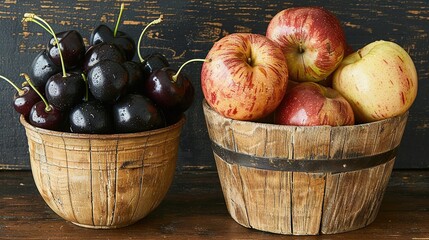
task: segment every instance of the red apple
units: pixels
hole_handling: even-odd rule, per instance
[[[335,72],[335,71],[332,73],[324,79],[320,81],[317,82],[317,83],[326,87],[334,88],[333,87],[333,76]],[[343,62],[345,57],[346,58],[349,55],[353,53],[355,53],[354,52],[353,48],[349,45],[347,45],[344,55]],[[340,65],[338,66],[341,66],[341,62]],[[290,80],[289,82],[291,82]],[[338,70],[338,67],[337,68]]]
[[[298,7],[296,8],[288,8],[278,13],[273,17],[268,26],[266,36],[280,45],[285,55],[291,80],[302,82],[317,82],[325,79],[335,70],[342,60],[347,47],[345,35],[342,27],[339,21],[334,14],[323,8],[317,7]]]
[[[313,82],[307,82],[299,84],[290,90],[285,96],[275,113],[275,123],[285,125],[305,126],[328,125],[332,126],[353,125],[354,123],[354,114],[351,106],[343,96],[333,89]]]
[[[223,116],[234,119],[243,120],[255,120],[264,117],[273,112],[280,103],[285,93],[288,80],[288,72],[285,58],[280,47],[263,35],[247,33],[235,33],[226,36],[215,43],[209,52],[202,67],[201,78],[201,85],[204,96],[210,106]]]

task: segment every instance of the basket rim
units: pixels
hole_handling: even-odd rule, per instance
[[[41,134],[53,136],[57,136],[69,138],[84,139],[100,139],[104,140],[126,138],[136,138],[149,136],[156,135],[171,131],[180,128],[184,125],[187,117],[183,113],[179,121],[166,127],[156,129],[147,131],[132,133],[123,133],[101,134],[94,134],[78,133],[64,132],[52,130],[45,129],[33,126],[27,121],[23,115],[20,115],[20,122],[26,130],[29,130]]]
[[[326,128],[333,129],[344,128],[342,129],[349,128],[361,127],[363,128],[375,124],[381,124],[385,123],[390,122],[403,117],[407,118],[409,114],[409,110],[403,113],[396,116],[385,119],[372,122],[355,124],[353,125],[336,126],[324,125],[306,126],[284,125],[271,123],[267,123],[251,121],[239,120],[225,117],[219,113],[213,108],[210,105],[206,99],[204,98],[202,102],[203,109],[211,112],[217,116],[225,121],[237,122],[241,124],[250,124],[259,126],[265,128],[269,127],[272,128],[281,128],[285,129],[289,128],[302,129],[302,130],[310,128]]]

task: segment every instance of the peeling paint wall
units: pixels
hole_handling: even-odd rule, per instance
[[[373,41],[381,39],[394,41],[402,46],[409,52],[417,67],[419,79],[419,90],[417,99],[412,107],[395,168],[429,168],[429,106],[428,101],[429,81],[429,4],[425,1],[383,1],[379,0],[339,1],[289,1],[267,0],[258,1],[218,0],[192,0],[170,1],[151,0],[147,1],[126,0],[122,23],[120,30],[127,32],[136,39],[146,24],[164,14],[164,22],[149,29],[148,33],[143,40],[141,50],[143,54],[153,51],[158,51],[166,55],[173,67],[178,67],[186,60],[205,57],[214,42],[226,35],[235,32],[250,32],[264,34],[269,20],[278,12],[291,6],[323,6],[337,15],[344,27],[348,41],[352,48],[357,49]],[[34,24],[21,23],[24,12],[33,12],[45,18],[57,32],[72,29],[78,30],[83,36],[86,44],[93,28],[102,22],[114,28],[121,1],[82,0],[68,1],[51,1],[8,0],[0,2],[0,73],[20,83],[19,73],[26,72],[32,60],[50,38],[42,29]],[[182,134],[178,165],[178,170],[201,169],[214,169],[215,167],[201,106],[202,94],[200,87],[200,64],[196,63],[183,69],[191,79],[197,91],[194,104],[187,113],[187,122]],[[0,169],[29,169],[29,164],[25,133],[18,120],[18,116],[10,106],[14,90],[4,82],[0,87],[1,100],[0,117]]]

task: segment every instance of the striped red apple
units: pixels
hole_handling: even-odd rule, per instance
[[[286,90],[288,79],[288,71],[286,61],[282,51],[279,46],[263,35],[247,33],[236,33],[225,36],[215,43],[206,57],[206,62],[203,63],[201,74],[201,85],[204,96],[209,105],[222,115],[229,118],[241,120],[256,120],[264,117],[273,112],[281,102]]]
[[[353,111],[348,101],[335,90],[331,88],[323,86],[317,83],[311,82],[304,82],[298,84],[288,91],[277,109],[276,108],[274,121],[276,124],[300,126],[308,126],[327,125],[334,126],[353,125],[355,120]]]
[[[281,46],[287,61],[290,79],[299,82],[308,82],[306,81],[316,82],[324,80],[335,70],[342,60],[347,47],[345,35],[342,27],[339,21],[333,13],[321,7],[297,7],[293,8],[288,8],[276,14],[271,20],[267,29],[266,36]]]

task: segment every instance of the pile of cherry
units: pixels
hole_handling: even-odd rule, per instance
[[[2,76],[1,77],[13,85],[17,91],[15,95],[13,104],[16,111],[25,116],[29,123],[34,126],[51,130],[99,134],[140,132],[165,127],[178,121],[186,110],[191,106],[194,96],[194,88],[188,78],[179,72],[186,63],[177,71],[171,68],[165,56],[156,52],[142,57],[140,53],[140,43],[146,29],[151,25],[161,22],[162,17],[152,22],[141,33],[137,47],[134,40],[126,33],[117,30],[120,17],[123,9],[123,4],[114,32],[107,25],[100,25],[92,31],[89,41],[89,46],[85,46],[82,36],[78,31],[72,30],[55,33],[46,21],[34,14],[25,14],[23,21],[36,23],[47,31],[52,36],[46,47],[34,59],[27,74],[20,74],[27,80],[20,89],[9,80]],[[137,51],[139,61],[132,61]],[[187,62],[196,61],[204,61],[198,58]]]

